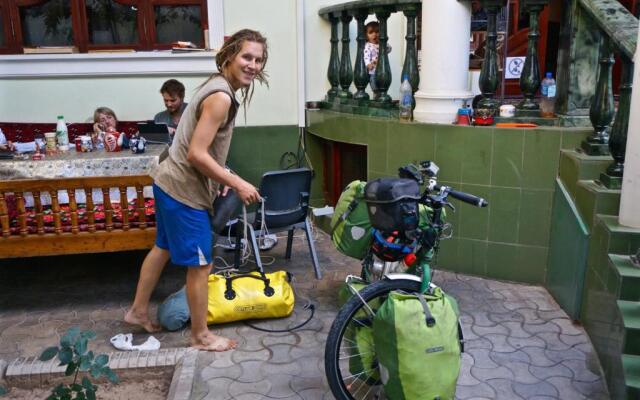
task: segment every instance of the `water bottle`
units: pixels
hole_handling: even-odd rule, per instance
[[[64,151],[68,150],[69,140],[68,132],[66,124],[62,115],[57,117],[56,136],[56,140],[60,151]]]
[[[401,122],[408,122],[412,120],[412,113],[413,93],[411,85],[408,80],[408,75],[404,75],[400,89],[399,114],[399,118]]]
[[[547,72],[544,78],[541,83],[541,91],[542,97],[540,107],[541,105],[541,117],[554,117],[554,110],[556,91],[556,81],[554,80],[551,72]]]

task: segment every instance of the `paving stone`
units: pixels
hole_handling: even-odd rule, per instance
[[[279,398],[277,399],[292,397],[297,397],[297,393],[293,390],[290,384],[291,380],[295,378],[294,376],[283,374],[272,374],[274,375],[269,375],[268,380],[271,386],[268,392],[263,392],[265,397],[274,398]]]
[[[558,394],[557,388],[550,384],[545,381],[541,381],[536,383],[528,383],[514,382],[512,386],[514,392],[518,394],[521,398],[528,399],[534,396],[544,396],[553,398],[557,398]],[[565,399],[561,396],[558,398],[563,400]]]
[[[529,365],[529,369],[530,373],[539,379],[545,380],[551,377],[557,376],[558,377],[565,377],[571,379],[573,378],[573,374],[572,370],[561,363],[550,366],[540,367],[533,365]]]
[[[235,349],[231,354],[231,360],[235,363],[240,363],[244,361],[265,361],[269,360],[273,358],[273,349],[263,349],[255,351],[246,351]],[[289,348],[291,346],[285,345]]]
[[[541,318],[539,314],[537,309],[531,308],[522,308],[515,311],[519,314],[524,318],[524,324],[542,324],[548,321]]]
[[[456,389],[456,398],[461,400],[476,399],[483,398],[492,399],[496,399],[496,392],[491,386],[484,382],[480,382],[482,383],[476,385],[466,386],[459,385]]]
[[[479,336],[484,337],[490,334],[494,334],[507,335],[509,332],[507,328],[501,325],[481,326],[473,325],[471,328],[472,331]]]
[[[509,322],[513,323],[514,322],[519,323],[524,322],[524,318],[522,314],[515,312],[503,313],[493,312],[489,314],[489,319],[493,322],[497,324],[503,324]]]
[[[609,398],[605,384],[600,378],[596,381],[588,382],[573,381],[572,383],[573,387],[587,398],[591,400],[608,400]]]
[[[257,382],[253,382],[247,383],[236,381],[232,381],[228,386],[228,393],[232,396],[236,398],[241,395],[251,393],[260,394],[264,396],[271,390],[272,384],[267,380],[263,379],[263,380]]]
[[[482,366],[484,361],[485,361],[483,356],[479,354],[479,357],[473,353],[463,353],[461,359],[461,364],[460,373],[457,381],[457,385],[463,385],[467,386],[472,385],[476,385],[480,383],[480,381],[474,378],[471,374],[471,367],[476,365],[476,361],[479,358],[483,360],[477,364],[478,366]],[[487,350],[476,349],[478,352]],[[497,366],[498,365],[492,362],[493,366]],[[487,368],[491,368],[491,366],[487,366]]]
[[[299,397],[298,398],[302,400],[313,399],[323,400],[324,399],[335,399],[330,393],[325,390],[319,389],[307,389],[297,393]]]
[[[292,390],[298,393],[311,389],[317,389],[321,391],[326,391],[326,379],[322,376],[318,376],[311,378],[306,378],[300,377],[293,375],[295,376],[291,376],[289,384]]]
[[[523,330],[533,335],[543,332],[549,332],[560,333],[560,327],[550,322],[546,322],[539,324],[523,324]]]
[[[471,369],[471,375],[476,379],[482,382],[486,382],[490,379],[504,379],[513,380],[515,377],[513,372],[504,366],[500,366],[495,368],[479,368],[474,365]]]
[[[495,399],[498,400],[506,399],[513,400],[518,400],[516,399],[524,400],[524,398],[515,393],[513,386],[517,383],[507,379],[491,379],[486,382],[495,390],[496,394]]]
[[[524,330],[521,322],[503,322],[501,325],[508,329],[508,334],[510,338],[529,338],[533,335]]]
[[[580,325],[575,323],[571,320],[567,318],[558,318],[550,320],[550,322],[559,326],[561,329],[560,333],[567,335],[584,335],[584,330]]]
[[[560,340],[560,334],[553,332],[542,332],[535,335],[535,338],[542,340],[545,344],[546,348],[550,350],[561,351],[571,348],[570,346]]]
[[[571,379],[562,377],[552,377],[544,381],[554,386],[558,393],[558,398],[564,400],[582,400],[587,399],[580,391],[573,387]]]
[[[465,345],[465,351],[467,351],[473,349],[486,349],[491,350],[493,349],[493,345],[491,341],[490,340],[483,337],[478,337],[480,338],[476,339],[465,340],[464,347]]]
[[[587,358],[585,353],[579,350],[573,348],[562,351],[546,350],[545,349],[544,353],[551,361],[556,362],[561,362],[567,360],[580,360],[584,362]]]
[[[548,358],[546,354],[544,349],[536,347],[530,347],[526,346],[528,347],[523,347],[519,350],[526,353],[530,358],[531,365],[541,367],[547,367],[552,366],[558,364],[558,362],[555,362]]]
[[[234,365],[229,367],[221,368],[213,368],[209,366],[206,367],[200,371],[198,379],[206,381],[217,378],[224,377],[233,379],[237,379],[241,377],[243,369],[240,365]]]
[[[242,362],[237,365],[240,367],[240,375],[235,379],[244,383],[248,383],[257,382],[266,379],[266,374],[268,371],[268,365],[266,361],[252,360],[248,360]]]
[[[559,339],[564,343],[571,347],[572,347],[578,344],[587,344],[590,346],[589,340],[587,335],[586,334],[578,335],[565,335],[561,333],[559,335]]]
[[[518,301],[508,301],[504,303],[504,308],[508,309],[510,311],[515,311],[525,309],[531,309],[535,310],[537,309],[537,305],[536,303],[529,300],[522,300]]]
[[[520,350],[512,352],[490,352],[489,355],[492,361],[499,365],[506,365],[510,363],[515,362],[525,363],[528,365],[530,364],[531,360],[530,356],[526,353]]]
[[[536,383],[540,381],[538,378],[531,374],[529,370],[529,363],[515,360],[503,360],[499,362],[500,365],[505,367],[510,370],[513,374],[514,378],[512,380],[513,383],[519,383],[532,384]]]
[[[492,343],[492,352],[505,352],[509,353],[518,350],[507,342],[507,335],[501,334],[487,334],[483,337],[488,340]]]
[[[499,365],[490,358],[491,351],[487,349],[482,349],[478,348],[476,349],[465,349],[465,355],[471,359],[472,365],[481,368],[497,368]],[[463,356],[463,361],[465,358]]]
[[[562,366],[563,365],[570,369],[574,373],[573,378],[574,381],[585,382],[595,382],[603,380],[600,375],[594,373],[588,369],[586,361],[580,360],[566,360],[562,362]]]
[[[471,314],[473,326],[476,327],[494,327],[498,324],[497,323],[491,320],[490,317],[490,313],[485,311],[481,311],[483,312],[475,312]]]
[[[532,337],[522,338],[510,336],[506,338],[509,344],[517,349],[525,346],[534,347],[546,348],[547,346],[544,340],[537,337]]]

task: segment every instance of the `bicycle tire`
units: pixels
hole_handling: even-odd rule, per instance
[[[341,307],[329,331],[325,347],[325,372],[331,391],[337,400],[360,400],[377,398],[373,393],[368,397],[373,388],[379,394],[383,392],[381,382],[373,382],[371,377],[367,376],[363,379],[362,375],[369,372],[355,373],[349,370],[351,364],[347,367],[340,365],[343,360],[348,359],[350,364],[354,355],[350,354],[347,358],[343,357],[342,344],[345,333],[350,326],[365,325],[360,321],[353,319],[356,314],[364,308],[363,300],[368,304],[394,290],[401,290],[409,292],[418,292],[420,288],[420,282],[406,279],[400,279],[394,280],[385,279],[371,283],[359,292],[360,296],[354,295]],[[364,386],[370,387],[362,397],[354,397]],[[359,388],[352,393],[351,386],[358,380]],[[348,386],[345,379],[355,377]],[[350,373],[346,376],[342,376],[345,368]]]

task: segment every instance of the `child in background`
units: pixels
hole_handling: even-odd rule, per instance
[[[375,81],[375,74],[378,61],[379,51],[379,22],[375,21],[370,21],[365,27],[367,42],[364,49],[364,61],[369,73],[371,88],[374,94],[374,100],[379,98],[380,94]],[[387,53],[391,52],[391,46],[387,45],[386,49]]]

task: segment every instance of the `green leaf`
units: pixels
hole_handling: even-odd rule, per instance
[[[61,396],[65,393],[65,389],[66,389],[63,384],[60,384],[53,389],[53,394],[58,395],[56,396]]]
[[[86,356],[82,356],[80,359],[79,370],[84,372],[89,370],[92,364],[91,365],[91,360]]]
[[[70,376],[74,374],[77,368],[77,364],[73,362],[70,362],[67,366],[65,373],[66,376]]]
[[[84,356],[86,357],[90,360],[93,361],[94,357],[94,355],[93,351],[88,351],[86,355]]]
[[[71,387],[72,391],[78,392],[82,392],[83,391],[83,387],[79,384],[72,384]]]
[[[75,353],[80,356],[85,354],[87,351],[88,340],[85,338],[80,338],[76,341],[75,346]]]
[[[0,387],[0,396],[3,396],[7,394],[8,392],[8,391],[5,387],[1,386]]]
[[[88,390],[91,389],[92,389],[93,386],[89,378],[85,376],[83,376],[81,382],[83,387]]]
[[[86,397],[84,393],[83,392],[79,392],[79,394],[78,392],[75,398],[75,400],[86,400]]]
[[[96,338],[96,333],[92,331],[88,330],[81,332],[80,336],[89,340]]]
[[[60,343],[64,346],[70,346],[75,342],[77,337],[80,333],[80,328],[78,327],[71,327],[65,334],[61,339]]]
[[[73,359],[73,353],[70,348],[66,347],[65,347],[60,350],[58,357],[61,363],[61,365],[65,365],[70,363]]]
[[[86,389],[87,400],[96,400],[95,390]]]
[[[53,347],[49,347],[43,351],[43,352],[40,356],[39,360],[42,361],[48,361],[55,357],[58,353],[59,350],[57,346],[51,346]]]
[[[109,381],[113,383],[118,383],[119,381],[119,379],[113,370],[112,371],[109,367],[105,367],[104,366],[103,371],[106,375]]]
[[[90,370],[90,374],[93,378],[97,379],[101,377],[103,374],[102,370],[100,367],[96,367],[95,363],[94,365],[91,366]]]
[[[97,367],[102,367],[108,364],[109,360],[109,356],[105,354],[101,354],[97,356],[94,363]]]

